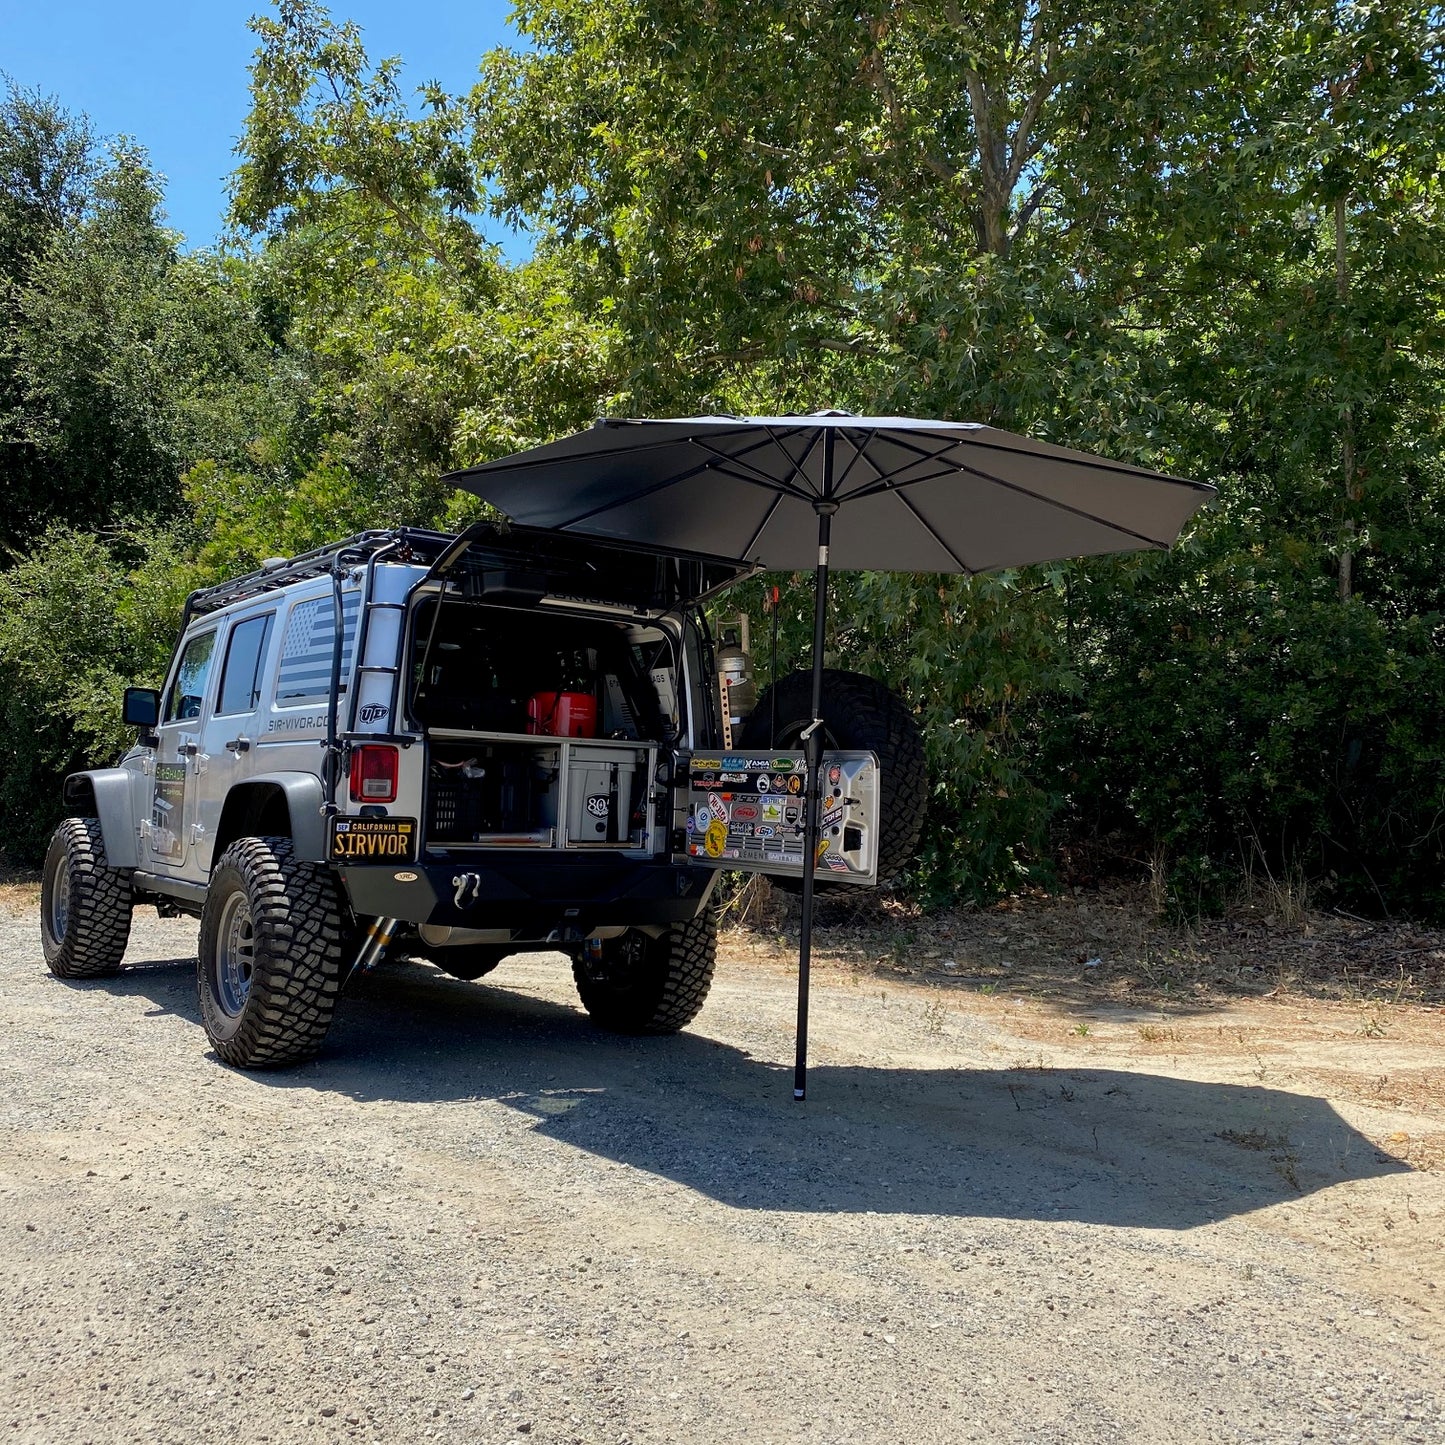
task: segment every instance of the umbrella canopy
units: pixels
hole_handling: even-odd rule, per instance
[[[835,504],[828,561],[833,568],[927,572],[973,572],[1064,558],[1167,546],[1214,489],[974,423],[824,414],[781,418],[704,417],[672,420],[603,420],[584,433],[452,475],[450,480],[491,502],[518,523],[659,545],[753,562],[778,571],[813,567],[817,561],[819,505]]]
[[[804,858],[814,858],[819,838],[822,682],[829,569],[972,572],[1082,556],[1166,547],[1215,489],[978,424],[824,412],[800,417],[704,417],[666,420],[601,420],[590,431],[448,476],[522,524],[751,562],[773,570],[815,569],[812,724],[805,732],[809,759]],[[814,885],[813,869],[803,867],[795,1099],[805,1098],[809,975]]]

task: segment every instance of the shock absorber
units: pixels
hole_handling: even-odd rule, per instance
[[[379,917],[372,920],[348,977],[368,972],[382,961],[400,923],[400,919]]]

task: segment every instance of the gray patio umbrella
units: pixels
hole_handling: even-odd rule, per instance
[[[1168,547],[1213,488],[974,423],[823,413],[792,417],[706,417],[650,420],[603,419],[586,432],[454,474],[447,479],[487,500],[518,523],[756,562],[768,570],[815,570],[812,700],[804,858],[817,854],[821,697],[829,568],[969,573],[1065,558]],[[814,878],[803,869],[795,1098],[805,1098],[808,1002]]]

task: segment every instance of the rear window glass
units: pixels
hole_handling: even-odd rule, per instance
[[[334,631],[334,604],[330,595],[296,604],[290,611],[283,636],[276,691],[276,704],[282,707],[306,705],[326,701],[330,688]],[[343,627],[342,676],[344,680],[350,667],[355,640],[360,594],[354,591],[343,596]]]
[[[268,613],[263,616],[249,619],[234,626],[228,640],[216,711],[219,716],[253,712],[259,702],[261,689],[261,670],[275,613]]]

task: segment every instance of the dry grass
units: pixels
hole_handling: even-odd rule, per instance
[[[1292,1188],[1298,1191],[1301,1187],[1298,1175],[1299,1155],[1293,1143],[1285,1134],[1272,1135],[1262,1129],[1254,1128],[1244,1132],[1227,1129],[1219,1132],[1216,1137],[1245,1150],[1267,1153],[1274,1168],[1281,1178]]]
[[[40,875],[39,871],[0,867],[0,906],[13,913],[21,913],[38,907]]]
[[[949,911],[926,916],[901,903],[869,894],[820,900],[815,955],[870,976],[901,978],[980,993],[1007,992],[1010,996],[1156,1005],[1166,1012],[1187,1011],[1232,998],[1295,997],[1356,1001],[1366,1006],[1358,1027],[1367,1038],[1387,1033],[1391,1006],[1445,1003],[1445,931],[1401,922],[1372,922],[1310,908],[1301,880],[1265,878],[1258,881],[1223,918],[1187,927],[1169,924],[1152,905],[1150,884],[1012,897],[990,908]],[[738,914],[748,921],[729,940],[736,948],[787,951],[797,939],[797,901],[755,878],[744,888]],[[1169,1035],[1140,1032],[1145,1042],[1166,1042]]]

